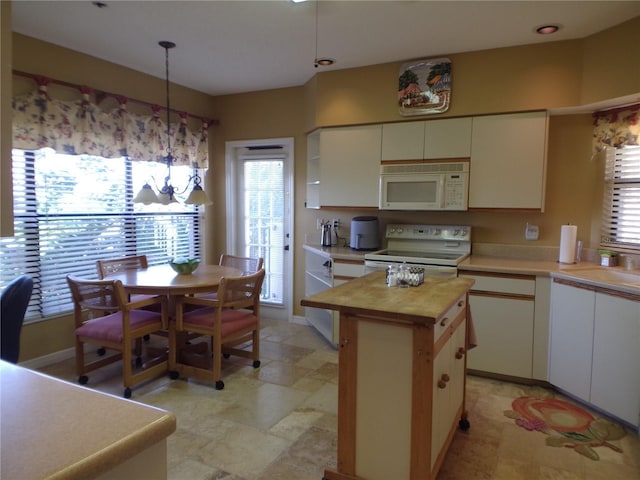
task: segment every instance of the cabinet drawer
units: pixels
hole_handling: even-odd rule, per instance
[[[463,278],[469,278],[476,281],[472,288],[472,292],[490,292],[510,294],[535,296],[535,277],[531,276],[507,275],[484,275],[475,273],[469,274],[462,272],[459,276]]]
[[[463,295],[436,321],[434,328],[434,341],[437,341],[452,325],[461,313],[465,312],[467,303],[465,294]]]
[[[343,277],[361,277],[364,273],[364,262],[359,262],[355,261],[351,262],[348,261],[334,260],[333,267],[333,271],[334,277],[338,276]]]

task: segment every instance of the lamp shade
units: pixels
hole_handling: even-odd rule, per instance
[[[202,205],[212,205],[213,202],[210,200],[200,185],[195,185],[193,189],[186,200],[185,199],[185,204]]]
[[[148,205],[154,203],[158,203],[159,201],[158,197],[150,185],[147,182],[138,193],[132,202],[137,203],[142,203]]]
[[[162,204],[163,205],[168,205],[172,203],[178,203],[178,202],[174,196],[169,193],[162,192],[158,194],[158,203]]]

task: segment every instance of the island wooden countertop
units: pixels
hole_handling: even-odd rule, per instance
[[[168,437],[176,429],[176,417],[169,412],[74,385],[16,365],[0,361],[1,417],[0,425],[2,442],[0,467],[4,479],[85,479],[98,477]]]
[[[387,272],[379,270],[337,286],[302,299],[300,305],[311,307],[322,308],[344,312],[377,315],[393,321],[418,323],[422,324],[433,323],[454,304],[459,297],[469,290],[475,280],[462,278],[447,278],[426,276],[423,284],[416,287],[388,287],[385,281]]]

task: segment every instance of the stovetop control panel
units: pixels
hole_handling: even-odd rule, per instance
[[[471,241],[471,226],[437,225],[402,224],[389,224],[386,228],[386,239],[429,240],[453,240],[467,242]]]

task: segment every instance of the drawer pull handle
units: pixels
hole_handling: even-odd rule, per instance
[[[442,389],[446,388],[447,384],[450,380],[450,379],[449,375],[445,373],[446,374],[442,374],[440,379],[437,384],[438,388]]]
[[[464,300],[460,300],[458,303],[458,307],[463,307],[465,303]]]
[[[449,320],[448,317],[444,317],[440,322],[440,326],[443,327],[447,325],[445,324],[447,324]]]
[[[456,360],[457,359],[461,359],[463,358],[465,353],[465,349],[464,347],[460,347],[457,351],[455,355]]]

